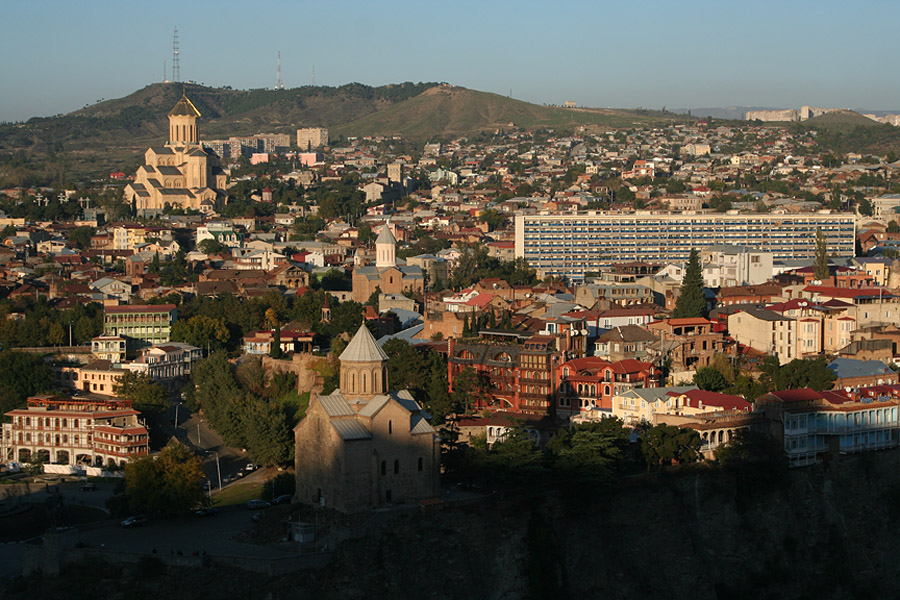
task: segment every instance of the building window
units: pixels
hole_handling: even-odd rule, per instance
[[[394,465],[394,474],[399,474],[400,467],[399,460],[396,460],[395,458]]]
[[[389,420],[388,425],[388,434],[391,435],[392,433],[392,422],[393,421]]]
[[[381,475],[386,475],[386,461],[382,461],[381,464]]]
[[[424,459],[421,457],[419,457],[417,463],[419,472],[422,472],[424,467]]]

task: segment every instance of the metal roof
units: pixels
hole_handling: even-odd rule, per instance
[[[378,345],[376,341],[365,325],[363,323],[346,348],[340,356],[340,362],[378,362],[387,361],[388,357]]]
[[[372,435],[360,422],[355,419],[338,419],[329,421],[344,441],[347,440],[372,439]]]

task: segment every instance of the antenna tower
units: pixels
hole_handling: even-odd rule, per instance
[[[282,80],[281,66],[280,53],[280,49],[278,52],[277,76],[275,87],[276,90],[280,90],[284,89],[284,86]]]
[[[173,64],[172,79],[175,83],[180,81],[179,45],[178,38],[178,32],[177,27],[175,27],[173,37]]]

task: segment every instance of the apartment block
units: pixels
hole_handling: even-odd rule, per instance
[[[693,214],[640,211],[626,214],[594,212],[560,215],[540,214],[515,216],[516,257],[523,257],[544,276],[551,275],[582,282],[585,272],[598,270],[600,265],[623,261],[682,262],[687,260],[692,249],[700,249],[719,244],[749,246],[761,252],[771,253],[774,260],[814,258],[816,230],[821,229],[825,237],[829,253],[834,256],[853,256],[855,247],[855,216],[843,213],[764,214]]]
[[[297,130],[297,146],[300,151],[306,151],[327,145],[329,141],[327,128],[302,128]]]

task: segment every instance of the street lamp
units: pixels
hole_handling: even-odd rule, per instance
[[[201,419],[198,420],[197,427],[197,443],[198,447],[201,446],[200,431],[200,425],[203,421],[202,417]]]
[[[179,423],[178,419],[179,407],[183,404],[182,402],[178,402],[175,406],[175,429],[177,430]]]
[[[223,490],[222,489],[222,483],[221,472],[218,453],[217,451],[212,452],[215,454],[217,470],[218,478],[218,483],[219,491]]]

